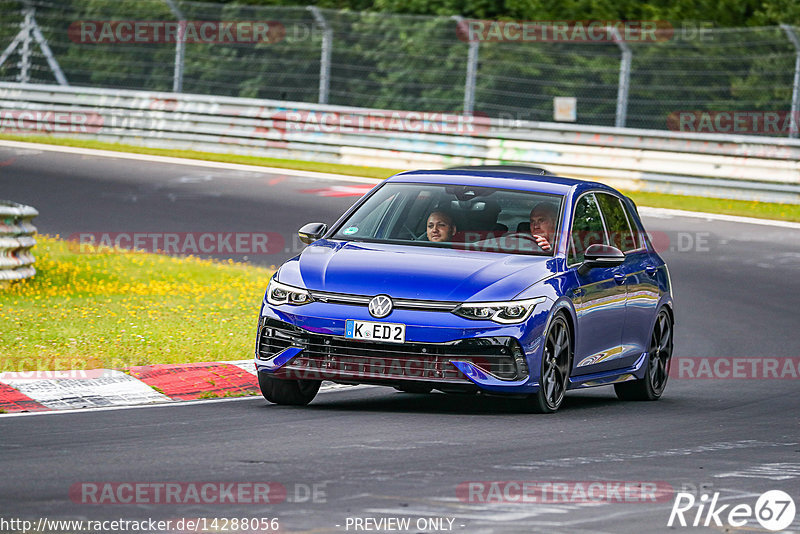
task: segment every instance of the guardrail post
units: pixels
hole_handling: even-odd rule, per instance
[[[321,48],[318,104],[327,104],[330,84],[330,74],[333,34],[333,31],[317,6],[308,6],[307,8],[312,14],[316,23],[323,29],[323,35]]]
[[[464,106],[464,114],[472,114],[474,110],[475,95],[477,71],[479,48],[479,41],[471,41],[469,45],[467,69],[465,85]]]
[[[619,76],[615,124],[616,127],[625,127],[626,123],[630,77],[630,69],[632,58],[632,52],[628,44],[621,37],[616,27],[608,27],[608,30],[611,34],[614,41],[618,46],[621,52],[621,56]]]
[[[24,19],[21,32],[22,39],[21,40],[20,61],[18,64],[20,71],[17,77],[17,81],[21,83],[28,83],[30,80],[31,54],[32,31],[33,21],[33,8],[23,8]]]
[[[30,221],[38,215],[38,211],[31,207],[13,202],[0,200],[0,283],[32,277],[36,271],[33,266],[35,259],[30,252],[36,242],[33,236],[37,230]]]
[[[58,83],[64,86],[69,85],[54,55],[35,20],[35,9],[31,6],[29,0],[24,2],[25,7],[21,10],[24,16],[21,30],[0,56],[0,67],[17,47],[21,46],[20,54],[21,58],[19,65],[20,71],[17,77],[17,81],[27,84],[30,80],[32,38],[36,40],[40,47]]]
[[[790,125],[789,138],[798,138],[798,113],[800,113],[800,102],[797,101],[800,99],[800,40],[792,27],[786,24],[781,24],[781,28],[786,32],[787,36],[794,46],[796,53],[790,114]]]
[[[467,65],[464,91],[463,114],[472,114],[474,110],[477,71],[479,55],[479,41],[469,39],[469,31],[465,26],[463,34],[468,37],[468,47]],[[458,15],[451,16],[457,23],[462,25],[467,24],[463,18]]]
[[[164,0],[173,14],[178,19],[179,27],[178,36],[176,40],[173,81],[173,92],[179,93],[182,92],[184,64],[185,45],[186,20],[184,15],[177,5],[173,0]]]

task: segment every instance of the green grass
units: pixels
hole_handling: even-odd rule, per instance
[[[339,174],[382,179],[395,174],[399,170],[393,169],[293,160],[179,150],[151,148],[95,141],[45,136],[14,135],[0,134],[0,139],[12,140],[125,152],[244,164]],[[632,191],[625,191],[641,206],[658,207],[771,219],[800,222],[800,205],[733,200]]]
[[[0,371],[17,371],[116,368],[138,365],[244,359],[252,357],[257,311],[272,270],[240,264],[212,262],[195,258],[175,258],[149,253],[115,252],[81,253],[61,239],[38,235],[35,249],[37,273],[32,279],[11,284],[0,290]]]
[[[752,201],[720,199],[692,196],[673,195],[636,191],[626,191],[625,193],[635,201],[638,206],[644,206],[723,214],[790,221],[800,222],[800,204],[784,204]]]

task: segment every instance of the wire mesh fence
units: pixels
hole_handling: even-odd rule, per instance
[[[790,26],[717,29],[695,24],[657,21],[658,31],[643,39],[647,31],[624,36],[604,30],[597,39],[569,31],[555,37],[544,34],[561,23],[530,23],[530,35],[524,24],[492,26],[490,22],[463,21],[455,17],[414,16],[295,7],[234,5],[165,0],[0,0],[0,80],[222,95],[386,109],[447,112],[472,112],[511,120],[554,121],[555,97],[569,97],[567,119],[579,124],[657,129],[702,129],[702,121],[711,121],[710,133],[725,133],[720,117],[730,125],[740,117],[748,134],[796,135],[800,61],[799,28]],[[772,130],[763,124],[774,113]]]

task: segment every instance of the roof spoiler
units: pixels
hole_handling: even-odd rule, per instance
[[[463,171],[467,170],[482,171],[488,171],[507,172],[534,175],[553,175],[550,172],[543,168],[532,166],[515,164],[517,165],[490,165],[460,166],[450,167],[446,170],[458,170]]]

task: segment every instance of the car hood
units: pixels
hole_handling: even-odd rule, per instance
[[[555,273],[556,260],[551,257],[532,256],[470,251],[418,246],[326,240],[320,240],[309,246],[298,256],[284,264],[279,270],[278,278],[281,283],[315,290],[351,294],[368,295],[387,294],[395,298],[447,301],[486,301],[511,299],[530,286]]]

